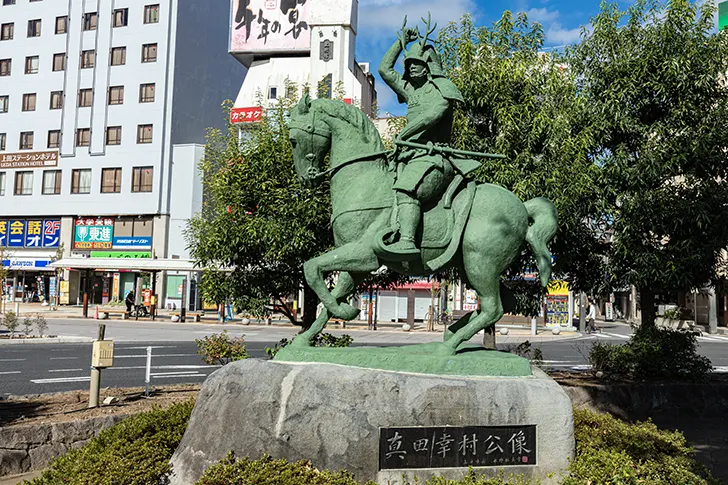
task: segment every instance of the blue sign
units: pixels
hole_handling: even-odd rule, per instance
[[[57,286],[56,281],[56,277],[51,277],[49,281],[49,296],[52,297],[58,296],[56,294]]]
[[[152,237],[113,237],[113,249],[131,249],[135,250],[140,249],[151,249],[152,245]]]
[[[7,268],[12,270],[33,269],[45,269],[51,264],[51,260],[39,260],[28,258],[16,258],[10,259],[2,260],[2,265]]]
[[[43,221],[37,220],[26,220],[25,247],[32,248],[40,248],[42,244]]]
[[[57,248],[59,247],[61,232],[61,220],[45,220],[43,227],[43,247],[48,248]]]
[[[9,220],[8,227],[8,247],[16,247],[20,248],[24,247],[25,242],[26,230],[26,220]]]

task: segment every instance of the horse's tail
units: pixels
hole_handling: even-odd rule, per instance
[[[558,222],[558,213],[556,208],[552,202],[547,199],[542,197],[538,197],[524,202],[531,223],[527,231],[526,240],[534,254],[536,261],[542,286],[546,287],[551,276],[552,267],[551,262],[551,254],[547,246],[557,232]]]

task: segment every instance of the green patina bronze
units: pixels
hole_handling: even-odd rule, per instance
[[[439,57],[427,38],[434,30],[428,18],[425,36],[416,29],[406,27],[406,19],[398,39],[385,54],[379,69],[381,76],[407,106],[407,125],[395,139],[395,149],[387,152],[374,125],[360,109],[335,100],[303,98],[292,112],[289,124],[296,171],[301,184],[313,185],[330,176],[333,227],[336,249],[306,262],[304,269],[306,280],[325,306],[313,325],[275,358],[279,360],[339,361],[371,368],[378,357],[408,368],[410,360],[422,362],[437,355],[473,360],[481,354],[463,351],[460,346],[481,330],[495,324],[504,315],[500,292],[500,276],[527,243],[535,255],[542,285],[547,285],[551,272],[551,255],[547,246],[557,230],[557,210],[549,200],[540,197],[524,202],[503,187],[471,181],[467,176],[481,164],[471,157],[503,158],[499,156],[457,151],[444,145],[449,142],[455,103],[464,101],[456,86],[443,75]],[[480,297],[481,309],[465,316],[449,327],[441,344],[427,347],[427,353],[407,353],[404,349],[380,351],[365,359],[361,351],[350,349],[333,352],[307,349],[311,337],[321,332],[331,317],[353,320],[360,312],[347,303],[357,284],[382,266],[410,276],[426,276],[450,267],[456,267],[468,287],[474,289]],[[333,272],[340,272],[335,288],[329,292],[324,276]],[[393,68],[404,51],[405,74],[401,75]],[[330,168],[323,170],[324,159],[330,152]],[[336,355],[351,355],[356,357],[330,357]]]

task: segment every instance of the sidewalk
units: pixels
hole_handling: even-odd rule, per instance
[[[35,472],[30,472],[25,474],[12,476],[0,477],[0,485],[15,485],[22,484],[24,480],[31,480],[41,475],[40,471]]]

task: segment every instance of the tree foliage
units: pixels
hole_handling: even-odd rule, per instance
[[[608,252],[610,284],[614,286],[633,284],[641,289],[643,322],[651,323],[654,318],[653,290],[687,290],[715,282],[718,276],[717,266],[720,251],[728,244],[728,183],[728,130],[728,94],[725,78],[728,44],[725,33],[714,34],[714,7],[712,2],[639,0],[626,11],[621,11],[615,3],[603,4],[601,12],[592,19],[590,31],[580,44],[569,50],[568,61],[585,108],[585,117],[595,141],[590,157],[601,169],[595,173],[605,202],[605,219],[612,240]]]
[[[578,95],[573,74],[567,69],[559,53],[543,53],[544,37],[542,26],[530,22],[524,12],[515,16],[506,10],[500,20],[489,27],[476,27],[471,17],[466,14],[458,24],[452,22],[440,32],[439,43],[444,69],[463,94],[465,100],[456,111],[453,140],[457,148],[486,152],[506,154],[508,160],[487,160],[477,175],[480,180],[501,185],[511,190],[523,200],[541,196],[550,198],[559,209],[559,229],[557,237],[551,246],[556,259],[555,272],[571,281],[575,287],[593,288],[600,273],[599,241],[583,222],[599,213],[599,188],[595,183],[598,169],[588,157],[593,138],[584,119],[583,99]],[[511,276],[519,274],[532,261],[524,258],[511,268]]]

